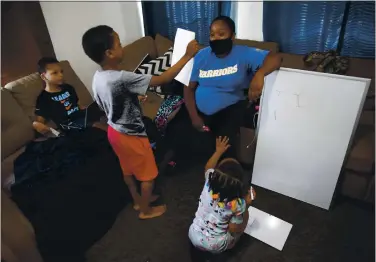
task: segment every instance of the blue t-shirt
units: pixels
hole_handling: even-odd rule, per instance
[[[212,115],[223,109],[240,101],[245,99],[244,89],[248,89],[251,80],[255,73],[262,65],[268,51],[258,49],[246,46],[238,45],[234,45],[229,55],[223,58],[219,58],[212,52],[210,47],[204,48],[195,56],[190,82],[198,82],[198,86],[195,95],[197,108],[203,113],[207,115]]]

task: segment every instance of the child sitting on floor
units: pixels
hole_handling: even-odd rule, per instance
[[[252,202],[251,194],[255,199],[255,192],[250,190],[241,166],[237,160],[230,158],[224,158],[217,166],[217,163],[226,150],[230,147],[228,137],[220,137],[216,139],[216,151],[208,161],[205,168],[205,185],[199,200],[199,206],[195,218],[189,230],[189,237],[192,243],[196,248],[213,253],[220,253],[233,247],[244,231],[247,225],[249,217],[248,208]]]

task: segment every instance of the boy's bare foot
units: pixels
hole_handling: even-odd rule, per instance
[[[152,195],[150,201],[150,203],[152,203],[156,201],[159,197],[159,195]],[[140,209],[140,208],[139,204],[134,204],[133,208],[135,209],[133,210],[139,211]]]
[[[163,206],[150,207],[150,211],[147,213],[140,212],[139,217],[141,219],[149,219],[157,217],[163,215],[166,211],[166,205],[161,205]]]

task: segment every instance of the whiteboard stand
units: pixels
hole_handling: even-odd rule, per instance
[[[328,210],[331,205],[334,193],[338,184],[339,176],[349,152],[359,120],[370,83],[369,79],[284,68],[282,68],[266,77],[260,107],[257,129],[257,142],[252,179],[253,184],[322,208]]]

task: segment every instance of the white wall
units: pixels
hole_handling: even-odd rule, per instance
[[[237,34],[237,38],[241,39],[245,39],[259,41],[263,41],[263,32],[262,28],[263,24],[263,1],[258,2],[237,2],[236,11],[236,18]]]
[[[84,32],[93,26],[102,25],[107,25],[113,28],[119,35],[123,45],[128,44],[144,36],[144,31],[141,4],[140,2],[40,2],[41,6],[56,55],[58,60],[68,60],[72,67],[88,89],[92,94],[92,78],[95,72],[99,67],[86,56],[83,50],[81,42]]]

